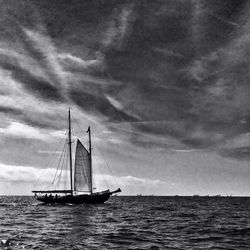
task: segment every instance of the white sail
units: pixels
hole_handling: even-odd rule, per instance
[[[74,179],[74,191],[79,191],[90,192],[91,190],[91,166],[89,153],[79,140],[77,140],[76,152],[75,156],[75,160]]]

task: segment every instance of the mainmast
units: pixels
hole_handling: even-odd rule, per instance
[[[69,134],[68,132],[69,139],[68,137],[69,143],[68,141],[69,145],[69,152],[70,168],[70,180],[71,190],[71,194],[73,194],[73,184],[72,175],[73,177],[72,170],[72,149],[71,134],[71,122],[70,111],[70,107],[69,109],[68,114],[69,122],[68,120]]]
[[[87,131],[89,135],[89,152],[90,168],[90,190],[91,194],[93,193],[93,189],[92,176],[92,155],[91,140],[91,134],[90,125],[88,128],[88,131]]]

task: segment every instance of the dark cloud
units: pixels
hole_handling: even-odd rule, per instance
[[[4,106],[0,106],[0,113],[4,113],[6,115],[18,115],[22,114],[22,111],[14,108]]]
[[[66,127],[67,129],[67,116],[66,112],[64,113],[46,113],[46,109],[43,114],[38,114],[34,112],[23,112],[23,114],[17,118],[24,122],[26,124],[30,126],[40,128],[53,130],[65,130]]]
[[[112,105],[111,105],[107,99],[103,97],[99,97],[83,92],[79,92],[79,90],[77,91],[71,91],[70,96],[75,103],[82,108],[91,113],[99,113],[99,114],[109,118],[110,119],[115,122],[122,121],[133,121],[137,120],[134,117],[130,116],[123,112],[117,109]]]
[[[18,79],[20,81],[24,84],[25,88],[35,94],[39,97],[41,97],[45,99],[56,101],[61,101],[64,99],[58,90],[58,89],[42,79],[37,78],[39,77],[34,77],[29,73],[25,71],[19,69],[19,70],[16,69],[15,71],[14,78]]]
[[[66,101],[73,102],[84,111],[98,116],[102,115],[110,122],[128,122],[134,130],[146,136],[134,142],[146,146],[147,135],[160,136],[173,139],[186,147],[217,150],[217,146],[233,137],[247,132],[250,125],[249,51],[249,23],[248,19],[250,8],[248,1],[236,1],[232,0],[212,1],[199,0],[195,1],[174,0],[170,1],[89,1],[48,1],[25,1],[21,3],[9,2],[2,11],[4,17],[0,27],[10,26],[1,31],[3,41],[11,41],[10,34],[14,34],[11,48],[18,51],[22,48],[24,56],[28,56],[35,61],[43,76],[36,76],[17,64],[10,63],[8,56],[2,59],[2,67],[12,72],[13,79],[22,83],[30,93],[47,100]],[[35,10],[25,18],[22,12],[26,6]],[[241,155],[241,146],[234,150],[236,155]],[[159,146],[165,148],[165,142],[161,142]],[[28,23],[33,20],[33,25]]]
[[[248,103],[250,91],[248,85],[244,84],[247,74],[245,70],[248,70],[245,61],[233,63],[234,58],[231,59],[232,65],[227,64],[228,55],[234,50],[238,51],[245,50],[241,48],[233,48],[235,41],[245,35],[239,33],[239,24],[243,21],[239,17],[243,10],[244,1],[237,5],[231,1],[223,1],[211,3],[207,1],[175,2],[158,2],[154,5],[147,4],[138,11],[130,36],[124,40],[124,46],[116,50],[113,48],[107,55],[107,68],[113,77],[128,83],[123,89],[117,90],[119,98],[124,103],[126,108],[133,112],[144,121],[154,121],[161,120],[169,122],[174,121],[179,124],[175,126],[169,126],[163,123],[155,125],[153,123],[134,125],[139,129],[145,132],[172,136],[193,147],[206,148],[220,143],[227,138],[247,130],[250,125],[248,119],[249,107]]]
[[[228,157],[241,160],[245,160],[249,161],[250,159],[250,148],[249,146],[247,147],[242,147],[231,149],[226,149],[219,151],[220,154],[225,157]]]
[[[24,110],[20,107],[21,108],[16,108],[5,106],[0,106],[0,111],[4,116],[4,118],[8,117],[11,120],[16,121],[20,121],[20,122],[32,127],[45,129],[52,130],[64,130],[67,126],[67,112],[61,113],[48,112],[46,109],[43,113],[37,113],[36,109]],[[5,126],[7,126],[9,122],[8,123],[7,121]]]
[[[59,91],[56,87],[54,87],[44,79],[37,77],[39,76],[32,75],[32,73],[26,70],[21,68],[21,65],[17,65],[14,61],[9,60],[9,58],[2,56],[1,55],[0,61],[0,65],[2,69],[6,69],[12,73],[12,77],[18,81],[20,83],[22,83],[24,87],[39,98],[41,97],[52,101],[62,101],[63,99]]]

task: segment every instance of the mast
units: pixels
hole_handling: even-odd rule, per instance
[[[68,137],[69,143],[68,141],[69,145],[69,152],[70,168],[70,181],[71,189],[71,193],[73,196],[73,184],[72,175],[73,177],[72,170],[72,147],[71,143],[72,145],[71,138],[71,120],[70,113],[70,109],[69,107],[68,116],[68,120],[69,118],[68,122],[69,132],[68,134],[69,138]]]
[[[89,153],[90,169],[90,190],[91,194],[93,193],[93,189],[92,176],[92,155],[91,140],[91,134],[90,125],[88,128],[88,131],[87,131],[89,135]]]

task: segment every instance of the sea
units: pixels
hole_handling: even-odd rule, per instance
[[[99,249],[200,249],[250,249],[250,197],[183,197],[177,196],[173,197],[145,196],[115,196],[105,203],[97,205],[43,205],[39,203],[32,197],[26,196],[1,196],[0,201],[0,249]]]

